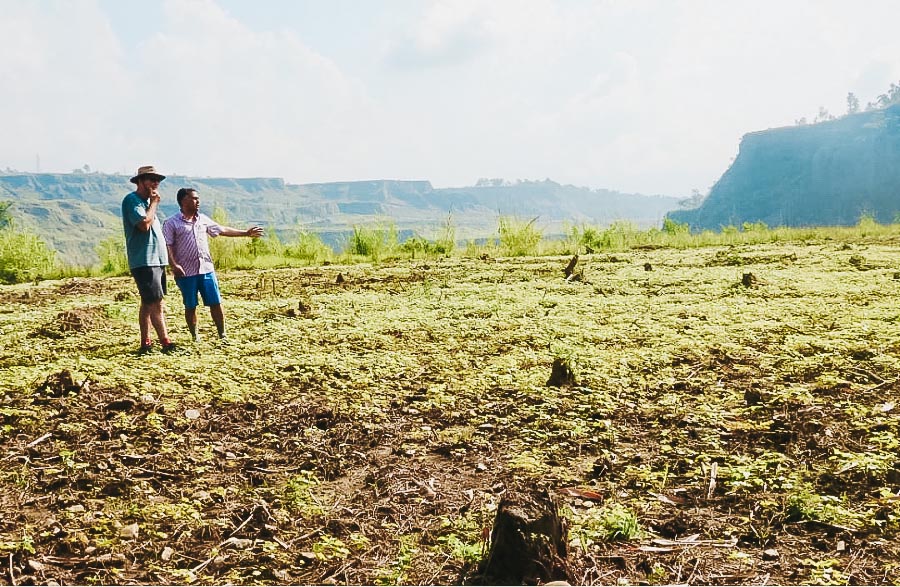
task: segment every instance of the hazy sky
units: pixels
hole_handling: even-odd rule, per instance
[[[129,173],[150,162],[165,172],[201,176],[277,176],[293,183],[369,179],[429,179],[438,187],[472,185],[478,178],[541,179],[621,191],[686,196],[695,188],[705,193],[731,163],[743,134],[814,118],[822,105],[835,115],[845,113],[847,92],[854,92],[863,106],[900,80],[900,1],[689,0],[0,0],[0,168],[66,172],[86,164],[97,171]]]

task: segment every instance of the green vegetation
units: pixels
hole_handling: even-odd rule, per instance
[[[176,354],[137,355],[136,293],[129,277],[86,278],[0,286],[0,483],[10,488],[0,501],[0,553],[23,583],[29,559],[47,565],[46,576],[65,583],[458,584],[488,552],[492,519],[508,488],[547,487],[555,494],[569,523],[570,560],[579,582],[594,584],[763,582],[793,584],[825,582],[898,583],[900,534],[900,419],[900,315],[896,303],[900,257],[898,228],[865,221],[859,227],[786,232],[756,224],[715,235],[721,244],[702,247],[674,224],[652,233],[656,243],[605,240],[611,248],[580,256],[583,281],[566,280],[563,271],[576,244],[565,256],[484,257],[460,253],[405,258],[402,248],[376,264],[340,264],[226,271],[220,277],[233,338],[231,346],[218,346],[207,314],[200,317],[201,340]],[[170,329],[178,342],[187,341],[179,295],[167,297]],[[547,385],[555,359],[566,360],[578,375],[570,385]],[[258,259],[295,246],[291,237],[247,249]],[[646,240],[649,233],[618,225],[608,234]],[[472,252],[500,252],[496,241]],[[659,246],[667,238],[682,246]]]
[[[0,201],[0,229],[4,229],[9,227],[13,224],[13,220],[9,210],[12,205],[12,202],[6,201]]]
[[[469,240],[464,248],[458,250],[455,241],[456,230],[452,216],[448,216],[434,241],[415,235],[400,243],[396,226],[389,220],[372,227],[355,225],[343,251],[337,252],[323,242],[318,234],[301,229],[285,235],[270,232],[260,239],[211,238],[210,246],[217,269],[223,271],[238,269],[267,269],[310,266],[341,260],[348,263],[379,263],[402,259],[422,259],[452,256],[478,258],[484,255],[514,257],[582,253],[609,253],[658,248],[689,249],[774,243],[832,241],[849,243],[868,238],[884,238],[900,233],[900,223],[880,224],[871,214],[863,214],[854,227],[771,228],[762,222],[723,227],[720,232],[706,231],[691,233],[687,224],[665,218],[661,229],[642,230],[629,221],[617,221],[606,227],[586,225],[569,227],[563,240],[545,239],[535,220],[526,221],[507,216],[499,216],[498,240],[479,244]],[[16,230],[11,223],[0,235],[0,279],[6,283],[73,276],[104,275],[125,275],[128,271],[122,239],[118,234],[105,238],[94,247],[100,263],[90,268],[63,265],[58,262],[53,250],[31,232]],[[229,224],[228,214],[218,206],[211,215],[218,223]],[[738,265],[743,261],[734,258],[723,262]]]
[[[509,257],[532,256],[538,254],[538,246],[542,238],[542,233],[535,225],[537,218],[526,221],[507,216],[499,216],[499,241],[502,254]]]
[[[14,283],[54,277],[60,275],[57,269],[54,251],[49,248],[44,241],[32,233],[8,226],[0,231],[0,283]]]

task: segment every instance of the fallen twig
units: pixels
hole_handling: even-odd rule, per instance
[[[717,472],[717,462],[712,462],[710,469],[710,477],[709,486],[707,494],[707,499],[711,499],[715,490],[716,486]]]
[[[239,531],[251,521],[256,512],[260,507],[257,503],[251,511],[247,518],[230,534],[229,534],[228,538],[235,536]]]
[[[44,435],[26,445],[25,448],[31,448],[44,441],[51,437],[52,437],[52,433],[49,432]]]

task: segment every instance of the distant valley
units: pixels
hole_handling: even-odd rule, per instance
[[[210,178],[169,176],[163,184],[162,215],[176,214],[175,191],[187,185],[200,190],[203,211],[210,215],[215,208],[225,209],[229,223],[237,227],[256,222],[285,237],[300,230],[318,233],[327,244],[340,251],[353,227],[393,223],[402,238],[413,235],[432,239],[449,218],[460,240],[496,237],[499,215],[536,220],[546,235],[561,234],[567,225],[605,225],[618,220],[628,220],[644,228],[660,225],[666,214],[678,207],[680,200],[674,197],[631,194],[564,185],[549,180],[507,182],[498,179],[482,180],[475,186],[456,188],[434,188],[429,181],[384,180],[304,184],[289,184],[278,178]],[[37,233],[57,250],[61,259],[70,263],[91,264],[97,259],[94,247],[100,240],[121,233],[120,207],[123,196],[133,188],[127,176],[92,173],[51,174],[12,174],[0,175],[0,201],[13,201],[11,211],[16,223]]]
[[[659,227],[666,216],[697,231],[762,222],[771,227],[853,225],[866,215],[886,224],[900,220],[900,108],[900,103],[819,123],[752,132],[743,137],[738,156],[707,194],[687,200],[659,195],[652,196],[564,185],[550,180],[510,182],[487,178],[470,187],[434,188],[429,181],[384,180],[299,184],[289,184],[278,178],[218,178],[170,176],[163,184],[163,216],[177,213],[174,195],[178,187],[191,186],[200,190],[203,210],[210,215],[216,207],[223,209],[234,227],[258,222],[285,239],[301,230],[316,233],[335,250],[342,250],[354,226],[394,225],[402,240],[414,235],[433,240],[449,220],[459,241],[495,238],[500,215],[535,221],[546,237],[564,234],[567,226],[605,226],[624,219],[642,228]],[[121,234],[120,202],[133,187],[126,176],[95,173],[37,174],[0,173],[0,201],[12,201],[11,212],[16,224],[37,233],[57,250],[62,261],[89,266],[98,259],[93,247],[102,239]]]

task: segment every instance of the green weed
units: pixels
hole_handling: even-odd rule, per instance
[[[499,240],[502,252],[506,256],[514,257],[521,256],[533,256],[538,254],[538,246],[542,238],[542,233],[535,225],[537,218],[525,222],[514,217],[500,216],[499,221]]]

